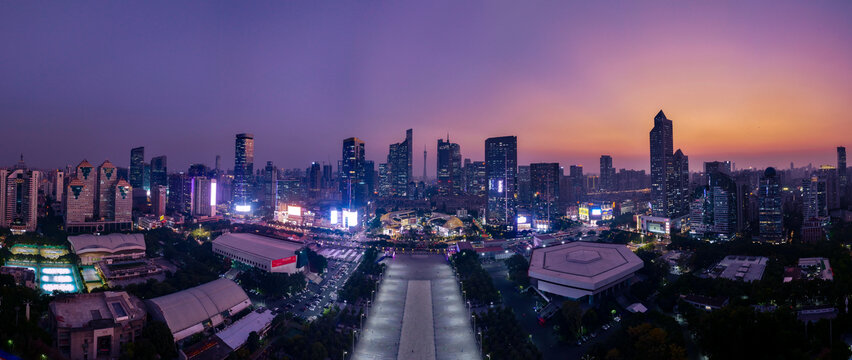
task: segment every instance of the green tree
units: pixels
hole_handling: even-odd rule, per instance
[[[141,333],[141,337],[148,340],[154,347],[159,355],[164,359],[169,359],[176,358],[178,354],[175,347],[174,338],[169,328],[165,323],[158,321],[151,321],[146,324]]]

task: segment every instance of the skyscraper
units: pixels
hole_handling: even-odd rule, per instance
[[[837,162],[838,184],[840,195],[841,202],[841,206],[845,206],[849,204],[852,200],[850,200],[849,185],[847,169],[846,164],[846,148],[840,145],[837,149]]]
[[[235,146],[235,155],[234,178],[232,184],[233,194],[233,203],[237,211],[247,212],[251,210],[251,198],[250,181],[254,172],[253,168],[254,154],[254,134],[242,133],[236,135]]]
[[[821,178],[816,174],[807,178],[803,179],[802,189],[803,207],[803,212],[804,222],[813,219],[822,220],[828,217],[828,212],[827,185],[825,179]]]
[[[130,185],[134,188],[142,189],[144,184],[143,178],[145,161],[144,156],[144,147],[136,147],[131,150],[130,160],[129,179]]]
[[[654,216],[664,217],[668,217],[669,213],[668,182],[673,170],[672,162],[673,152],[673,128],[672,121],[667,118],[661,109],[654,119],[654,126],[650,132],[650,158],[651,180],[651,200],[652,212]]]
[[[85,159],[76,168],[76,172],[69,184],[65,202],[66,228],[69,223],[80,223],[93,220],[95,207],[94,206],[97,191],[96,182],[96,176],[93,172],[94,167]]]
[[[443,196],[460,194],[462,187],[462,175],[460,147],[459,144],[452,143],[448,140],[438,139],[437,150],[437,169],[438,193]]]
[[[310,197],[314,199],[319,198],[323,187],[322,182],[323,176],[320,164],[316,162],[312,162],[309,169],[308,178],[308,188]]]
[[[106,159],[98,168],[98,177],[97,190],[98,196],[96,212],[99,219],[110,219],[113,215],[115,211],[115,187],[118,181],[118,179],[115,166]]]
[[[114,185],[110,203],[112,212],[108,216],[108,220],[118,223],[123,223],[128,224],[132,222],[132,186],[125,179],[119,179]]]
[[[582,196],[585,195],[585,182],[582,165],[571,165],[569,168],[569,175],[571,187],[570,192],[570,198],[566,200],[572,203],[576,203],[582,200]]]
[[[163,186],[158,186],[151,189],[151,195],[152,213],[158,218],[166,214],[167,194],[167,188]]]
[[[689,212],[690,204],[689,177],[688,158],[680,149],[675,153],[673,149],[673,128],[672,121],[666,117],[661,109],[654,119],[654,126],[650,132],[651,196],[652,212],[654,216],[673,218],[685,215]]]
[[[530,188],[532,195],[532,202],[536,220],[550,220],[552,215],[559,213],[558,208],[560,189],[560,169],[558,163],[534,163],[530,165]]]
[[[216,179],[209,178],[205,176],[198,176],[193,178],[192,214],[196,216],[216,216]]]
[[[183,172],[179,172],[177,173],[169,174],[168,197],[167,207],[169,212],[176,212],[180,213],[191,214],[192,208],[192,195],[191,184],[192,178],[187,176],[187,174]],[[152,196],[154,195],[153,191],[157,188],[152,188]]]
[[[762,241],[776,243],[784,241],[781,189],[779,179],[773,167],[768,167],[760,178],[758,198],[759,208],[759,233]]]
[[[409,128],[406,132],[406,137],[404,141],[389,146],[389,151],[387,164],[390,172],[391,186],[392,196],[406,196],[409,182],[413,181],[412,174],[412,165],[413,159],[412,155],[413,135],[413,130]]]
[[[672,169],[668,184],[668,197],[670,209],[668,217],[674,218],[685,215],[689,212],[689,205],[691,198],[688,157],[679,148],[674,154],[672,158]]]
[[[156,185],[168,186],[167,169],[167,157],[163,155],[151,159],[151,169],[150,173],[151,179],[151,186],[158,186]]]
[[[278,183],[278,168],[274,166],[272,161],[267,161],[266,165],[262,172],[261,185],[261,201],[262,211],[265,216],[272,216],[277,207],[278,197],[277,198],[278,191],[277,187]]]
[[[367,194],[365,154],[365,142],[355,137],[343,139],[342,154],[342,158],[338,170],[340,178],[339,186],[339,190],[342,195],[341,200],[345,206],[351,207],[363,204],[365,202]]]
[[[499,225],[514,228],[516,221],[517,166],[517,136],[505,136],[486,139],[485,144],[485,153],[486,173],[488,181],[488,192],[486,221],[490,225]]]
[[[600,191],[611,191],[615,190],[614,182],[615,178],[615,170],[612,163],[612,157],[609,155],[602,155],[600,158]]]
[[[12,171],[0,169],[0,226],[9,228],[14,232],[35,231],[37,227],[38,209],[38,187],[40,180],[41,172],[28,169],[24,166],[18,166]]]

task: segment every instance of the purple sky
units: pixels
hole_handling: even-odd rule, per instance
[[[256,168],[271,159],[280,167],[306,167],[310,161],[338,161],[342,139],[355,135],[366,141],[368,158],[383,163],[389,143],[402,140],[406,128],[415,128],[415,175],[421,176],[424,143],[429,151],[429,174],[434,177],[436,139],[447,135],[461,144],[463,157],[481,160],[486,136],[518,135],[520,163],[547,161],[585,165],[588,172],[597,172],[599,154],[612,154],[616,168],[648,168],[648,136],[653,116],[661,107],[675,122],[675,146],[688,154],[694,171],[706,160],[733,160],[740,167],[834,162],[834,146],[852,144],[852,1],[775,1],[650,2],[598,1],[563,2],[469,1],[379,2],[375,1],[237,2],[120,1],[76,2],[7,1],[0,3],[0,122],[5,133],[0,142],[0,166],[13,164],[21,152],[34,167],[60,167],[86,158],[95,164],[107,159],[127,167],[131,147],[146,146],[146,158],[166,154],[170,170],[182,170],[195,161],[212,165],[216,154],[222,155],[223,167],[232,168],[234,134],[247,131],[256,135]]]

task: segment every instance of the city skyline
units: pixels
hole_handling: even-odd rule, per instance
[[[463,159],[484,160],[482,142],[491,136],[518,136],[519,163],[556,162],[594,168],[601,154],[612,155],[614,168],[648,169],[644,137],[649,119],[661,108],[676,121],[674,133],[696,172],[704,161],[731,160],[740,168],[834,163],[833,147],[846,145],[852,107],[843,95],[852,90],[852,73],[842,65],[852,62],[851,25],[843,15],[852,12],[852,4],[837,1],[817,4],[752,2],[748,4],[704,4],[697,8],[680,4],[648,3],[615,6],[604,4],[548,4],[533,10],[510,4],[495,4],[481,16],[459,3],[455,12],[434,4],[339,5],[337,9],[318,4],[250,4],[235,11],[224,4],[168,5],[144,3],[109,6],[42,7],[26,3],[3,3],[0,21],[15,31],[0,32],[0,43],[6,51],[0,87],[0,118],[19,135],[0,143],[0,165],[12,166],[22,152],[30,164],[44,169],[73,165],[81,158],[109,160],[125,168],[129,149],[145,145],[148,156],[168,155],[171,169],[184,169],[197,161],[212,165],[214,155],[221,155],[223,164],[233,164],[231,144],[234,133],[258,133],[257,159],[288,168],[302,168],[314,161],[336,163],[340,140],[355,136],[367,142],[366,158],[380,163],[403,129],[415,128],[414,150],[427,145],[430,155],[426,163],[431,178],[435,175],[434,141],[447,135],[460,146]],[[413,169],[423,167],[420,156],[414,156]],[[102,136],[111,127],[122,136]],[[52,146],[28,140],[43,139]]]

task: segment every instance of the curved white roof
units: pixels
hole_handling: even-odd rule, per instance
[[[175,293],[152,299],[147,301],[149,310],[154,317],[165,322],[174,333],[187,329],[226,311],[239,304],[249,300],[247,294],[234,282],[225,278],[221,278],[204,284]]]
[[[143,234],[125,234],[115,233],[106,235],[93,235],[89,234],[76,236],[69,236],[68,240],[71,246],[72,251],[77,254],[82,254],[94,252],[101,252],[112,253],[129,250],[140,250],[145,251],[146,247]]]

